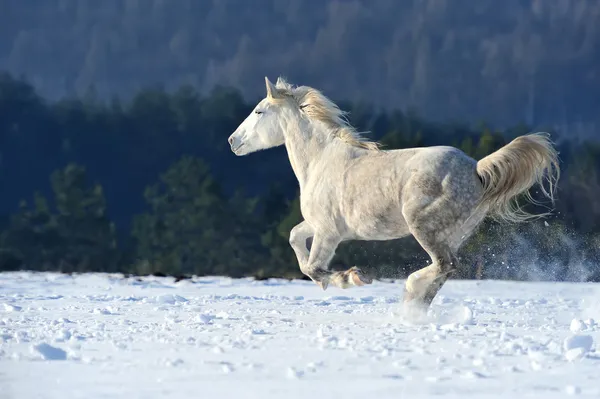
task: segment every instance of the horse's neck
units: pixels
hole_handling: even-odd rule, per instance
[[[308,124],[304,126],[295,126],[287,130],[285,144],[291,166],[299,182],[301,192],[313,173],[325,173],[321,170],[317,170],[324,156],[326,156],[328,163],[334,164],[339,156],[340,160],[345,158],[346,145],[340,142],[334,142],[332,138],[325,133],[317,130],[319,128]]]

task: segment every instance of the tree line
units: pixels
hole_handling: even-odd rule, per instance
[[[600,76],[597,71],[600,60],[600,3],[596,0],[478,0],[475,7],[472,0],[230,0],[208,1],[120,0],[104,1],[56,0],[29,0],[25,1],[3,1],[0,16],[0,68],[28,76],[45,96],[55,98],[76,93],[82,96],[92,84],[102,96],[127,96],[154,82],[163,82],[169,90],[188,83],[206,94],[216,84],[235,86],[246,95],[258,95],[263,89],[262,75],[276,76],[284,71],[291,81],[308,82],[340,98],[402,108],[413,106],[441,122],[450,118],[482,120],[507,126],[521,119],[529,124],[548,123],[569,127],[572,135],[594,132],[599,123]]]
[[[297,184],[283,148],[257,153],[250,157],[235,157],[228,149],[227,138],[260,99],[245,100],[238,89],[218,86],[206,96],[187,84],[171,92],[155,86],[141,89],[128,100],[97,98],[92,91],[85,96],[49,100],[42,97],[29,82],[2,72],[0,84],[0,271],[21,269],[69,272],[117,272],[138,274],[213,275],[302,278],[288,240],[290,229],[301,220]],[[570,141],[558,131],[551,132],[560,152],[562,172],[556,207],[551,218],[518,225],[503,225],[487,220],[461,251],[460,278],[595,280],[599,279],[598,253],[600,234],[600,144],[595,141]],[[452,144],[478,160],[515,138],[532,130],[524,124],[501,130],[485,124],[433,123],[413,111],[385,110],[363,103],[337,102],[350,113],[351,123],[383,144],[386,149]],[[412,237],[384,242],[350,242],[342,244],[332,263],[332,269],[359,265],[377,278],[401,278],[423,265],[427,257]]]

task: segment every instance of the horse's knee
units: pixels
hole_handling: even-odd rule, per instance
[[[289,239],[289,244],[293,247],[297,245],[300,241],[298,230],[295,226],[290,232]]]
[[[288,241],[292,247],[299,247],[306,248],[307,234],[301,230],[303,229],[298,225],[291,229]]]

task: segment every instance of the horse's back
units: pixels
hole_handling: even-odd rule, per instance
[[[440,196],[444,189],[444,185],[457,179],[455,177],[447,178],[447,174],[468,178],[475,167],[476,163],[459,150],[452,147],[437,146],[375,152],[351,161],[340,183],[340,212],[348,228],[361,238],[379,239],[401,237],[409,233],[401,210],[406,200]]]
[[[425,170],[436,169],[434,170],[454,171],[448,168],[453,168],[457,167],[461,168],[476,167],[477,161],[469,156],[461,150],[455,147],[449,146],[433,146],[429,147],[421,147],[413,149],[414,150],[413,155],[410,160],[411,164],[418,165]]]

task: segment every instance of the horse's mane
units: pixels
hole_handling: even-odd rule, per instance
[[[301,86],[295,87],[284,79],[280,77],[277,81],[275,87],[279,96],[292,98],[297,105],[309,118],[320,121],[330,129],[332,134],[352,146],[369,150],[379,150],[379,143],[367,140],[361,133],[351,126],[347,118],[347,112],[342,111],[337,105],[318,90],[307,86]]]

